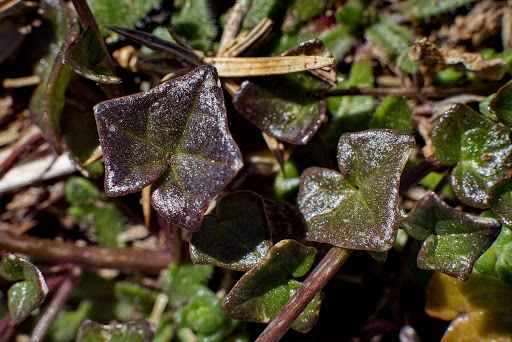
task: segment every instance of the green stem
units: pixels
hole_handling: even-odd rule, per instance
[[[52,240],[25,236],[15,236],[4,232],[0,232],[0,250],[26,254],[41,261],[62,263],[66,261],[98,268],[111,268],[125,270],[138,270],[150,273],[158,273],[174,261],[171,253],[158,251],[139,250],[120,248],[112,248],[97,246],[88,246],[82,247],[67,243],[60,243]]]
[[[279,313],[269,324],[255,342],[272,342],[279,341],[296,319],[316,295],[327,283],[343,264],[352,252],[352,250],[336,247],[332,247],[306,279]]]

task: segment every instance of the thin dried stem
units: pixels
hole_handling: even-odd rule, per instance
[[[251,6],[252,0],[238,0],[232,8],[228,12],[226,24],[221,37],[217,54],[217,56],[224,56],[224,53],[231,44],[239,32],[244,19]]]
[[[405,172],[402,176],[401,179],[399,192],[402,193],[404,192],[416,184],[428,174],[433,171],[439,170],[443,165],[436,159],[434,155],[432,155],[421,161],[421,162]]]
[[[427,98],[444,98],[455,95],[466,94],[489,95],[499,90],[500,84],[496,82],[490,83],[482,83],[472,84],[467,86],[457,87],[436,87],[432,86],[422,88],[421,90],[408,88],[389,87],[379,88],[359,88],[337,89],[329,91],[324,94],[325,97],[340,96],[368,95],[369,96],[383,97],[393,95],[397,95],[406,98],[416,99]]]
[[[75,267],[72,274],[70,276],[66,276],[53,296],[51,302],[46,308],[42,316],[39,320],[32,333],[30,341],[35,342],[43,341],[51,325],[71,294],[76,284],[82,273],[79,267]]]
[[[67,243],[60,243],[52,240],[23,236],[14,236],[4,232],[0,232],[0,250],[23,253],[42,261],[51,262],[57,262],[61,263],[66,261],[97,268],[111,268],[125,270],[138,270],[150,273],[157,273],[168,266],[174,259],[171,253],[161,251],[139,250],[119,248],[112,248],[96,246],[88,246],[82,247]]]
[[[300,314],[321,289],[322,289],[348,258],[352,251],[338,247],[332,247],[329,251],[315,268],[308,276],[304,282],[274,319],[269,324],[265,330],[261,333],[256,342],[272,342],[279,341]]]

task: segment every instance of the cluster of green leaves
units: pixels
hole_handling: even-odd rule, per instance
[[[122,81],[103,65],[107,57],[95,32],[89,28],[79,35],[78,26],[57,1],[43,1],[45,14],[55,27],[54,43],[37,71],[44,81],[32,98],[31,113],[58,151],[66,151],[79,166],[101,145],[105,163],[105,191],[109,197],[130,194],[151,186],[151,203],[162,218],[192,232],[190,240],[191,261],[246,272],[222,301],[205,283],[215,268],[188,264],[171,266],[160,288],[150,289],[134,283],[109,281],[88,274],[71,297],[80,302],[76,310],[59,312],[50,333],[55,341],[69,341],[78,333],[78,341],[106,340],[162,341],[177,340],[217,341],[247,339],[238,320],[270,323],[301,285],[296,279],[306,275],[315,261],[315,250],[290,239],[273,243],[263,199],[256,193],[245,191],[229,193],[218,200],[215,213],[203,216],[210,203],[242,168],[244,158],[228,127],[228,115],[219,78],[214,66],[202,65],[201,58],[184,44],[121,28],[112,30],[198,67],[189,72],[146,91],[94,104],[94,111],[65,103],[65,92],[75,73],[100,83],[115,84]],[[473,269],[511,283],[512,262],[510,230],[512,208],[512,163],[511,118],[512,88],[505,86],[490,100],[487,117],[464,105],[455,105],[440,118],[432,133],[432,147],[436,160],[453,170],[449,180],[456,200],[477,209],[492,209],[498,219],[475,216],[450,207],[433,192],[422,198],[407,215],[399,211],[401,175],[416,144],[412,131],[411,110],[406,100],[394,95],[377,102],[371,95],[324,99],[333,84],[311,72],[246,79],[233,97],[234,109],[262,132],[288,144],[300,145],[275,177],[274,196],[297,204],[304,221],[305,240],[347,249],[367,251],[381,262],[395,244],[400,226],[413,239],[424,240],[416,261],[420,268],[438,271],[471,284],[485,278],[470,275]],[[365,0],[351,0],[331,17],[325,17],[325,2],[294,0],[287,6],[279,0],[254,0],[241,26],[246,33],[266,16],[276,21],[275,38],[250,54],[268,53],[283,56],[316,56],[332,54],[338,61],[359,38],[371,43],[404,72],[410,74],[415,67],[408,57],[414,33],[391,20]],[[116,239],[125,219],[94,185],[82,178],[71,178],[65,192],[71,207],[68,213],[92,231],[101,245],[123,247]],[[14,283],[8,295],[9,311],[17,324],[41,304],[47,291],[40,272],[30,262],[13,255],[5,255],[0,270],[3,277]],[[206,0],[176,1],[170,13],[171,23],[167,26],[196,50],[211,52],[218,30]],[[133,1],[120,11],[115,3],[91,1],[92,10],[99,24],[131,27],[157,3]],[[357,50],[348,75],[336,74],[334,78],[345,79],[335,88],[374,87],[374,64],[367,45]],[[430,1],[418,11],[419,1],[411,0],[401,9],[403,15],[423,19],[469,4],[471,0]],[[291,328],[307,333],[316,322],[323,294],[319,293],[294,322]],[[169,300],[155,327],[146,321],[103,326],[86,318],[106,323],[113,317],[123,322],[148,318],[160,294]],[[327,143],[327,153],[337,154],[339,172],[325,167],[330,163],[314,152],[316,135]],[[485,323],[494,310],[474,312],[470,306],[455,309]],[[439,282],[447,277],[435,276],[430,286],[429,301],[445,295]],[[80,169],[87,176],[102,174],[102,166],[98,165]],[[89,282],[98,282],[106,293],[96,296]],[[493,279],[493,289],[509,294],[510,289]],[[508,308],[499,312],[499,322],[507,321]],[[438,315],[431,309],[431,315],[452,320],[456,315]],[[99,297],[108,309],[98,313]],[[301,152],[307,154],[306,162],[297,157]],[[464,323],[453,321],[454,329]]]

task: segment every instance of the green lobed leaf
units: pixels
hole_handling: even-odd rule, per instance
[[[491,199],[492,208],[495,214],[507,225],[512,226],[512,178],[508,178],[500,181],[493,185],[489,191],[489,195]]]
[[[403,10],[404,14],[417,19],[424,19],[432,17],[443,14],[474,2],[478,0],[445,0],[441,1],[437,0],[409,0],[404,4]]]
[[[162,286],[162,290],[168,295],[170,303],[175,306],[181,306],[189,301],[196,293],[200,292],[211,291],[203,284],[210,278],[215,268],[211,265],[204,265],[184,264],[179,266],[174,264],[169,267],[168,272]]]
[[[48,292],[48,288],[44,278],[40,270],[29,261],[14,254],[7,253],[2,256],[0,267],[0,275],[7,280],[16,282],[7,290],[7,303],[9,311],[13,320],[14,324],[18,324],[24,320],[30,313],[36,309],[43,303]]]
[[[331,86],[317,78],[311,73],[313,72],[305,72],[289,74],[284,76],[260,77],[245,81],[235,95],[233,99],[233,103],[237,111],[250,122],[261,130],[269,135],[292,144],[306,144],[313,136],[319,128],[325,115],[325,101],[319,97],[318,92],[325,91]],[[329,54],[323,43],[317,39],[313,39],[285,52],[280,56],[315,55]]]
[[[235,270],[246,271],[258,264],[270,250],[271,245],[269,225],[262,197],[251,191],[240,191],[224,196],[217,205],[216,216],[205,216],[200,231],[192,234],[190,241],[190,256],[193,263],[198,264],[210,264]]]
[[[497,117],[500,122],[512,128],[512,83],[510,83],[502,87],[501,87],[489,103],[489,112]]]
[[[282,240],[273,247],[263,261],[244,275],[231,290],[224,300],[222,307],[222,314],[233,319],[256,322],[269,323],[279,312],[299,287],[301,283],[290,278],[304,276],[312,265],[315,257],[315,247],[306,247],[293,240]],[[316,322],[323,294],[319,293],[315,297],[292,325],[292,329],[302,332],[308,332]]]
[[[105,188],[108,196],[119,196],[138,191],[154,182],[152,188],[151,203],[158,213],[165,219],[189,230],[196,231],[200,228],[203,213],[212,199],[236,174],[243,164],[240,150],[232,138],[228,128],[223,96],[215,67],[202,65],[187,74],[164,83],[148,91],[100,103],[94,107],[100,138],[100,142],[105,160]]]
[[[81,324],[79,328],[76,340],[78,342],[98,342],[102,341],[109,342],[123,342],[127,341],[134,342],[151,342],[154,334],[154,325],[148,322],[144,321],[131,322],[119,324],[106,325],[102,325],[96,322],[86,319]]]
[[[82,177],[70,177],[66,183],[65,191],[67,200],[73,205],[68,210],[69,215],[73,217],[88,228],[95,236],[101,244],[114,247],[122,247],[125,245],[117,239],[118,234],[125,230],[125,217],[115,204],[107,201],[104,195],[103,196],[92,182]]]
[[[440,273],[434,273],[427,288],[427,298],[425,308],[426,313],[433,317],[445,320],[453,320],[443,336],[442,342],[469,341],[509,341],[512,334],[510,322],[512,318],[512,287],[503,283],[495,278],[473,274],[468,282],[463,282]]]
[[[467,282],[477,259],[489,248],[499,235],[501,224],[492,218],[476,217],[451,208],[433,192],[419,200],[409,214],[405,216],[401,223],[402,228],[411,236],[418,240],[424,240],[423,244],[418,255],[417,262],[419,268],[438,271]]]
[[[174,15],[172,19],[172,25],[177,34],[184,38],[190,46],[195,49],[207,52],[210,48],[211,43],[217,35],[217,28],[214,22],[209,3],[207,0],[179,0],[174,2],[179,8],[180,6],[179,12]]]
[[[64,57],[63,62],[80,75],[96,82],[110,84],[117,84],[121,83],[121,79],[115,76],[112,71],[103,65],[107,57],[99,41],[97,36],[92,28],[88,27],[79,37],[69,44],[68,48],[64,52]]]
[[[399,215],[397,207],[399,196],[398,191],[400,176],[410,153],[415,145],[414,138],[409,134],[388,130],[369,130],[364,132],[346,133],[340,138],[338,146],[338,162],[341,173],[329,169],[314,167],[307,169],[303,172],[297,201],[306,223],[306,239],[326,243],[349,249],[377,251],[386,251],[393,246],[398,229]]]
[[[221,310],[222,300],[216,297],[215,293],[211,291],[201,291],[192,297],[187,305],[179,309],[175,313],[176,322],[181,329],[186,328],[191,329],[198,342],[223,342],[237,326],[240,322],[228,318],[222,315]]]
[[[407,133],[411,133],[411,111],[406,100],[398,96],[390,96],[382,101],[376,110],[370,126],[372,128],[377,128],[390,129],[400,131]]]
[[[490,208],[490,203],[488,194],[489,188],[501,179],[506,177],[512,168],[512,146],[510,129],[495,122],[472,110],[468,106],[457,104],[447,111],[436,124],[432,134],[432,146],[436,158],[445,165],[456,165],[452,172],[451,182],[453,190],[458,198],[464,203],[479,208]]]

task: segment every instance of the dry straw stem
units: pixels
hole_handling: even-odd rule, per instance
[[[284,74],[311,70],[330,67],[334,66],[334,58],[330,57],[312,56],[283,56],[279,57],[212,57],[204,58],[204,62],[212,65],[216,67],[220,77],[245,77],[260,76]]]

